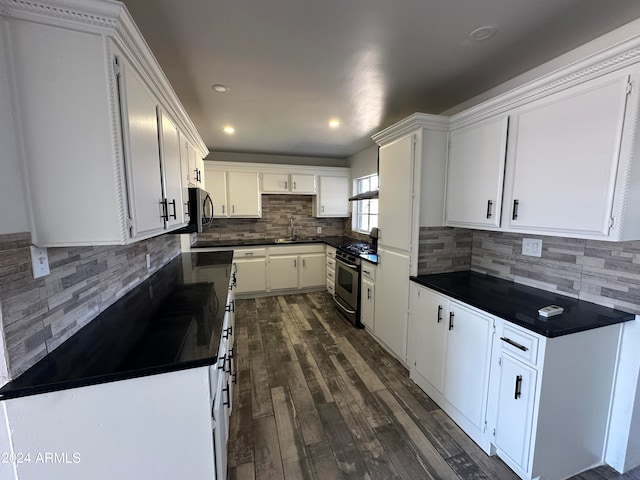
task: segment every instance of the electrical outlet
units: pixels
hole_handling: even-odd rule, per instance
[[[522,251],[522,255],[529,256],[537,257],[541,257],[542,245],[542,240],[540,239],[527,238],[523,238]]]
[[[149,253],[147,253],[146,256],[146,266],[148,270],[151,268],[151,258]]]
[[[322,228],[321,226],[317,226],[316,228],[316,232],[317,234],[321,234],[322,232]]]
[[[35,246],[30,246],[33,272],[34,279],[42,277],[50,274],[50,270],[47,249],[45,248],[39,248]]]

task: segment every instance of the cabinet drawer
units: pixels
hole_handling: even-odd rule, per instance
[[[336,248],[334,247],[327,246],[326,249],[326,253],[327,257],[334,259],[335,259],[336,253]]]
[[[335,270],[335,263],[336,263],[335,259],[328,257],[327,258],[326,263],[327,269],[330,269]]]
[[[240,249],[234,250],[234,258],[253,257],[264,257],[266,253],[266,248],[253,248],[251,249]]]
[[[365,262],[363,262],[361,268],[362,276],[368,278],[372,280],[375,280],[376,268],[374,265],[369,264]]]
[[[334,282],[328,280],[327,283],[327,290],[332,296],[335,295],[335,286]]]
[[[532,365],[536,365],[538,354],[538,339],[536,335],[505,322],[503,326],[502,334],[500,340],[502,350],[508,352],[513,356],[518,358]]]
[[[330,269],[327,269],[327,282],[330,282],[334,283],[335,281],[335,271]]]

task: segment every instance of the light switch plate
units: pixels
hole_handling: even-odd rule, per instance
[[[31,246],[31,256],[33,273],[34,279],[42,277],[50,274],[50,269],[49,265],[47,249],[45,248],[40,248],[35,246]]]
[[[537,257],[541,257],[542,245],[542,239],[523,238],[522,251],[522,255],[529,256]]]
[[[317,226],[316,228],[316,232],[317,234],[321,234],[322,232],[322,228],[321,226]]]

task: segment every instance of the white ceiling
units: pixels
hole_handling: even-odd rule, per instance
[[[123,0],[210,150],[335,157],[347,157],[372,144],[370,135],[414,112],[439,113],[640,16],[640,0],[236,0]],[[498,28],[496,36],[483,42],[473,43],[466,39],[470,31],[487,24]],[[227,84],[232,90],[226,94],[214,93],[211,84]],[[329,129],[328,120],[335,117],[343,122],[338,129]],[[226,125],[234,125],[236,132],[229,136],[221,130]]]

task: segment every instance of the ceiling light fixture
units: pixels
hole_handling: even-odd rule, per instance
[[[340,125],[340,121],[337,119],[331,119],[329,122],[329,126],[332,128],[336,128]]]
[[[484,26],[474,30],[468,34],[468,39],[473,42],[481,42],[487,40],[492,37],[497,33],[497,27],[493,26]]]
[[[230,126],[225,126],[223,129],[224,132],[228,134],[233,134],[235,131],[234,127]]]
[[[221,84],[213,84],[211,88],[215,91],[219,93],[225,93],[230,91],[230,89],[228,86]]]

